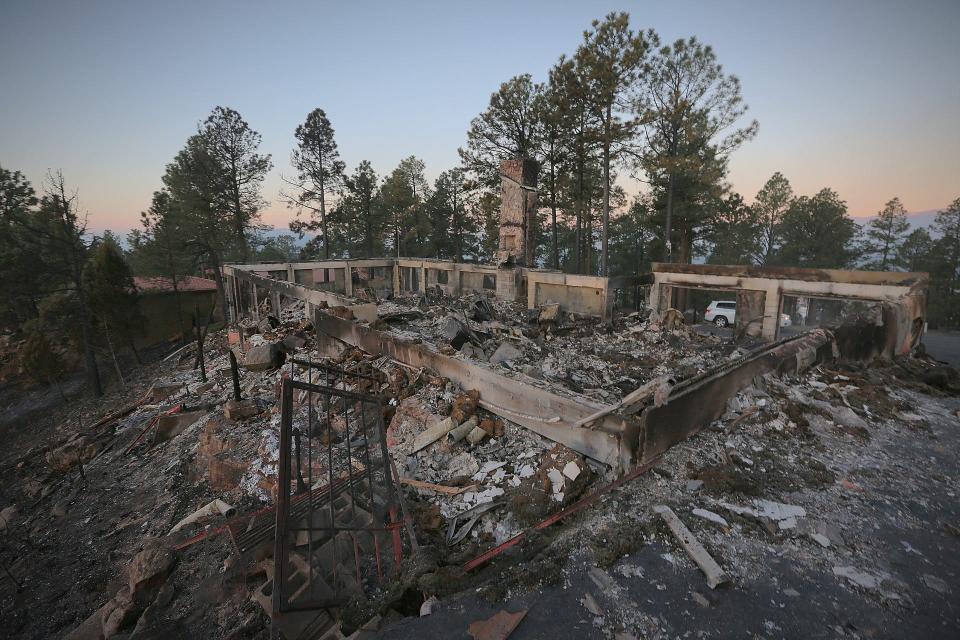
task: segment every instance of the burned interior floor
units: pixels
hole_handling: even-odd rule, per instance
[[[212,334],[205,345],[206,382],[201,381],[190,349],[141,369],[134,384],[99,403],[84,402],[79,432],[76,404],[24,416],[11,407],[2,428],[8,446],[0,458],[4,572],[0,587],[5,634],[13,637],[268,638],[272,630],[286,637],[470,637],[467,629],[501,611],[526,613],[509,637],[633,637],[948,637],[960,626],[960,507],[956,498],[960,438],[956,373],[928,360],[907,358],[863,364],[824,361],[796,373],[759,375],[728,398],[722,415],[629,475],[523,427],[485,399],[482,387],[457,384],[433,370],[362,350],[315,327],[302,302],[287,300],[279,314],[240,321],[241,330]],[[479,295],[397,298],[379,305],[377,320],[356,323],[559,396],[611,405],[651,382],[650,395],[670,394],[670,387],[743,359],[754,345],[695,335],[678,318],[645,312],[617,318],[608,326],[545,304],[532,311]],[[356,544],[357,583],[348,601],[307,614],[271,616],[275,511],[280,488],[283,380],[329,383],[342,391],[382,396],[382,437],[395,468],[403,512],[384,519],[383,547]],[[290,418],[329,460],[286,472],[298,475],[375,467],[355,461],[356,414],[315,431],[310,394],[295,394]],[[668,506],[723,570],[714,590],[655,507]],[[383,559],[383,580],[361,573],[360,551]],[[229,355],[231,347],[240,358],[240,402],[235,402]],[[310,474],[305,488],[290,482],[293,498],[329,488]],[[394,573],[392,534],[402,530],[402,562]],[[352,319],[343,306],[316,313]],[[351,548],[337,566],[354,566]],[[323,378],[323,367],[341,372],[338,378]]]

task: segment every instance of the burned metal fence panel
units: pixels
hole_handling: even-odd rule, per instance
[[[282,378],[281,397],[280,444],[274,555],[273,614],[342,606],[352,598],[375,591],[398,570],[406,548],[415,543],[402,515],[403,510],[394,470],[387,449],[381,399],[376,393],[379,382],[372,372],[349,371],[317,363],[297,362],[308,365],[306,379],[294,379],[292,373]]]

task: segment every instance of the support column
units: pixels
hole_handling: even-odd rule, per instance
[[[427,290],[427,269],[422,261],[419,268],[420,276],[420,280],[419,293],[424,294]]]
[[[241,310],[238,303],[237,281],[235,276],[231,274],[230,278],[225,278],[229,283],[230,294],[229,299],[230,312],[231,316],[228,322],[233,325],[239,324]]]
[[[292,283],[295,283],[295,271],[292,263],[287,263],[287,280]]]
[[[260,317],[258,297],[256,284],[252,282],[252,291],[253,313],[255,319],[258,323],[260,321]]]
[[[345,285],[344,283],[345,290],[344,292],[346,296],[351,297],[353,296],[352,281],[352,267],[348,261],[344,261],[345,275]]]
[[[602,295],[603,299],[603,313],[602,320],[603,324],[611,324],[613,320],[614,312],[615,295],[613,295],[613,291],[610,287],[609,280],[608,278],[604,284]]]
[[[766,315],[766,291],[741,289],[737,291],[737,302],[735,322],[735,335],[739,336],[744,334],[750,336],[762,335],[763,321]]]
[[[455,262],[449,276],[453,279],[452,284],[448,279],[448,286],[450,284],[453,297],[460,297],[461,293],[461,280],[459,264]]]
[[[779,315],[782,304],[782,296],[780,284],[778,282],[773,284],[766,290],[765,294],[764,315],[762,327],[762,337],[771,341],[775,340],[777,335],[779,322]]]
[[[274,315],[279,319],[280,312],[281,306],[281,297],[279,293],[273,292],[271,299],[271,308]]]

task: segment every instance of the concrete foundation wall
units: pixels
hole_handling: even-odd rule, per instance
[[[903,347],[925,306],[925,289],[912,287],[894,302],[883,301],[883,322],[868,326],[846,326],[833,330],[818,329],[769,345],[737,360],[723,362],[701,374],[674,384],[665,398],[639,388],[615,405],[597,404],[586,399],[555,395],[544,389],[502,375],[482,365],[441,354],[420,341],[405,340],[343,318],[338,312],[320,313],[312,305],[347,306],[358,321],[372,323],[376,318],[376,304],[358,305],[349,298],[225,266],[229,304],[256,304],[257,296],[288,297],[305,301],[318,335],[325,337],[326,348],[342,348],[345,344],[356,346],[373,355],[383,354],[414,367],[428,367],[464,387],[480,391],[480,404],[486,409],[622,472],[633,465],[650,463],[670,447],[707,426],[725,410],[726,399],[765,373],[788,374],[840,356],[861,361]],[[578,275],[569,283],[558,279],[564,275],[530,271],[525,274],[532,290],[569,295],[573,304],[582,303],[569,293],[572,288],[588,298],[600,280]],[[745,305],[770,308],[770,290],[752,289],[743,293],[750,299]],[[660,283],[656,299],[676,285]],[[243,287],[250,287],[250,297],[240,296]]]
[[[495,291],[496,289],[496,274],[488,274],[480,272],[460,272],[460,285],[462,293]]]
[[[608,322],[612,317],[612,300],[608,278],[529,270],[527,274],[527,299],[529,308],[535,308],[550,302],[560,304],[564,311],[580,314],[597,316]]]
[[[602,289],[587,287],[572,287],[562,284],[536,283],[534,287],[535,291],[535,298],[532,304],[528,303],[531,309],[549,303],[559,303],[564,310],[575,313],[600,316],[604,315],[605,305]]]
[[[650,305],[662,314],[672,303],[675,288],[696,288],[738,291],[738,327],[740,327],[740,303],[746,304],[755,322],[762,295],[761,337],[775,341],[779,332],[779,318],[785,295],[856,300],[880,303],[884,309],[895,308],[897,312],[884,312],[886,327],[890,334],[886,355],[908,352],[920,338],[917,327],[923,325],[925,319],[928,273],[879,272],[713,265],[685,265],[653,263],[653,281],[649,296]]]
[[[407,295],[423,293],[426,287],[439,287],[446,295],[457,296],[473,292],[494,293],[499,300],[525,300],[530,309],[550,301],[560,304],[563,310],[577,314],[595,316],[605,321],[612,319],[614,297],[611,293],[611,282],[619,288],[638,286],[638,282],[648,282],[650,278],[637,276],[606,278],[519,267],[508,267],[418,258],[383,258],[364,260],[333,260],[304,263],[228,265],[235,271],[252,272],[314,288],[349,296],[353,296],[353,286],[371,286],[381,294]],[[356,275],[361,267],[368,275],[375,269],[383,270],[382,277],[366,281]],[[446,283],[440,282],[442,273],[446,273]],[[348,280],[346,276],[348,269],[352,275]]]

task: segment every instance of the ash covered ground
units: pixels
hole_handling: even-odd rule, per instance
[[[345,368],[369,365],[383,372],[386,437],[423,552],[406,563],[393,588],[340,613],[342,635],[375,618],[380,637],[467,637],[468,625],[500,611],[528,611],[511,638],[566,637],[951,637],[960,625],[960,509],[957,498],[959,428],[956,374],[927,360],[819,367],[794,378],[763,377],[728,401],[724,417],[668,452],[653,470],[616,489],[577,515],[527,536],[524,542],[470,573],[462,565],[612,481],[612,470],[482,409],[477,394],[435,374],[349,349],[331,360],[295,304],[272,322],[248,323],[241,353],[244,412],[223,416],[232,393],[226,331],[209,337],[206,347],[207,382],[200,381],[191,352],[140,368],[131,383],[96,402],[84,399],[37,411],[29,393],[9,393],[3,423],[0,609],[8,637],[268,638],[271,619],[252,595],[267,580],[262,563],[238,556],[229,535],[213,533],[229,519],[212,513],[170,534],[179,521],[218,498],[243,514],[270,507],[277,491],[280,377],[305,373],[299,364],[257,366],[251,353],[307,359]],[[606,329],[579,317],[529,317],[523,308],[475,299],[384,302],[378,328],[560,393],[610,404],[654,377],[686,378],[744,353],[746,348],[638,313]],[[730,578],[716,590],[708,588],[703,575],[652,508],[669,505]],[[192,417],[178,433],[162,434],[150,423],[177,407]],[[471,429],[447,430],[425,446],[422,434],[446,422]],[[97,426],[101,418],[135,405],[131,412]]]

